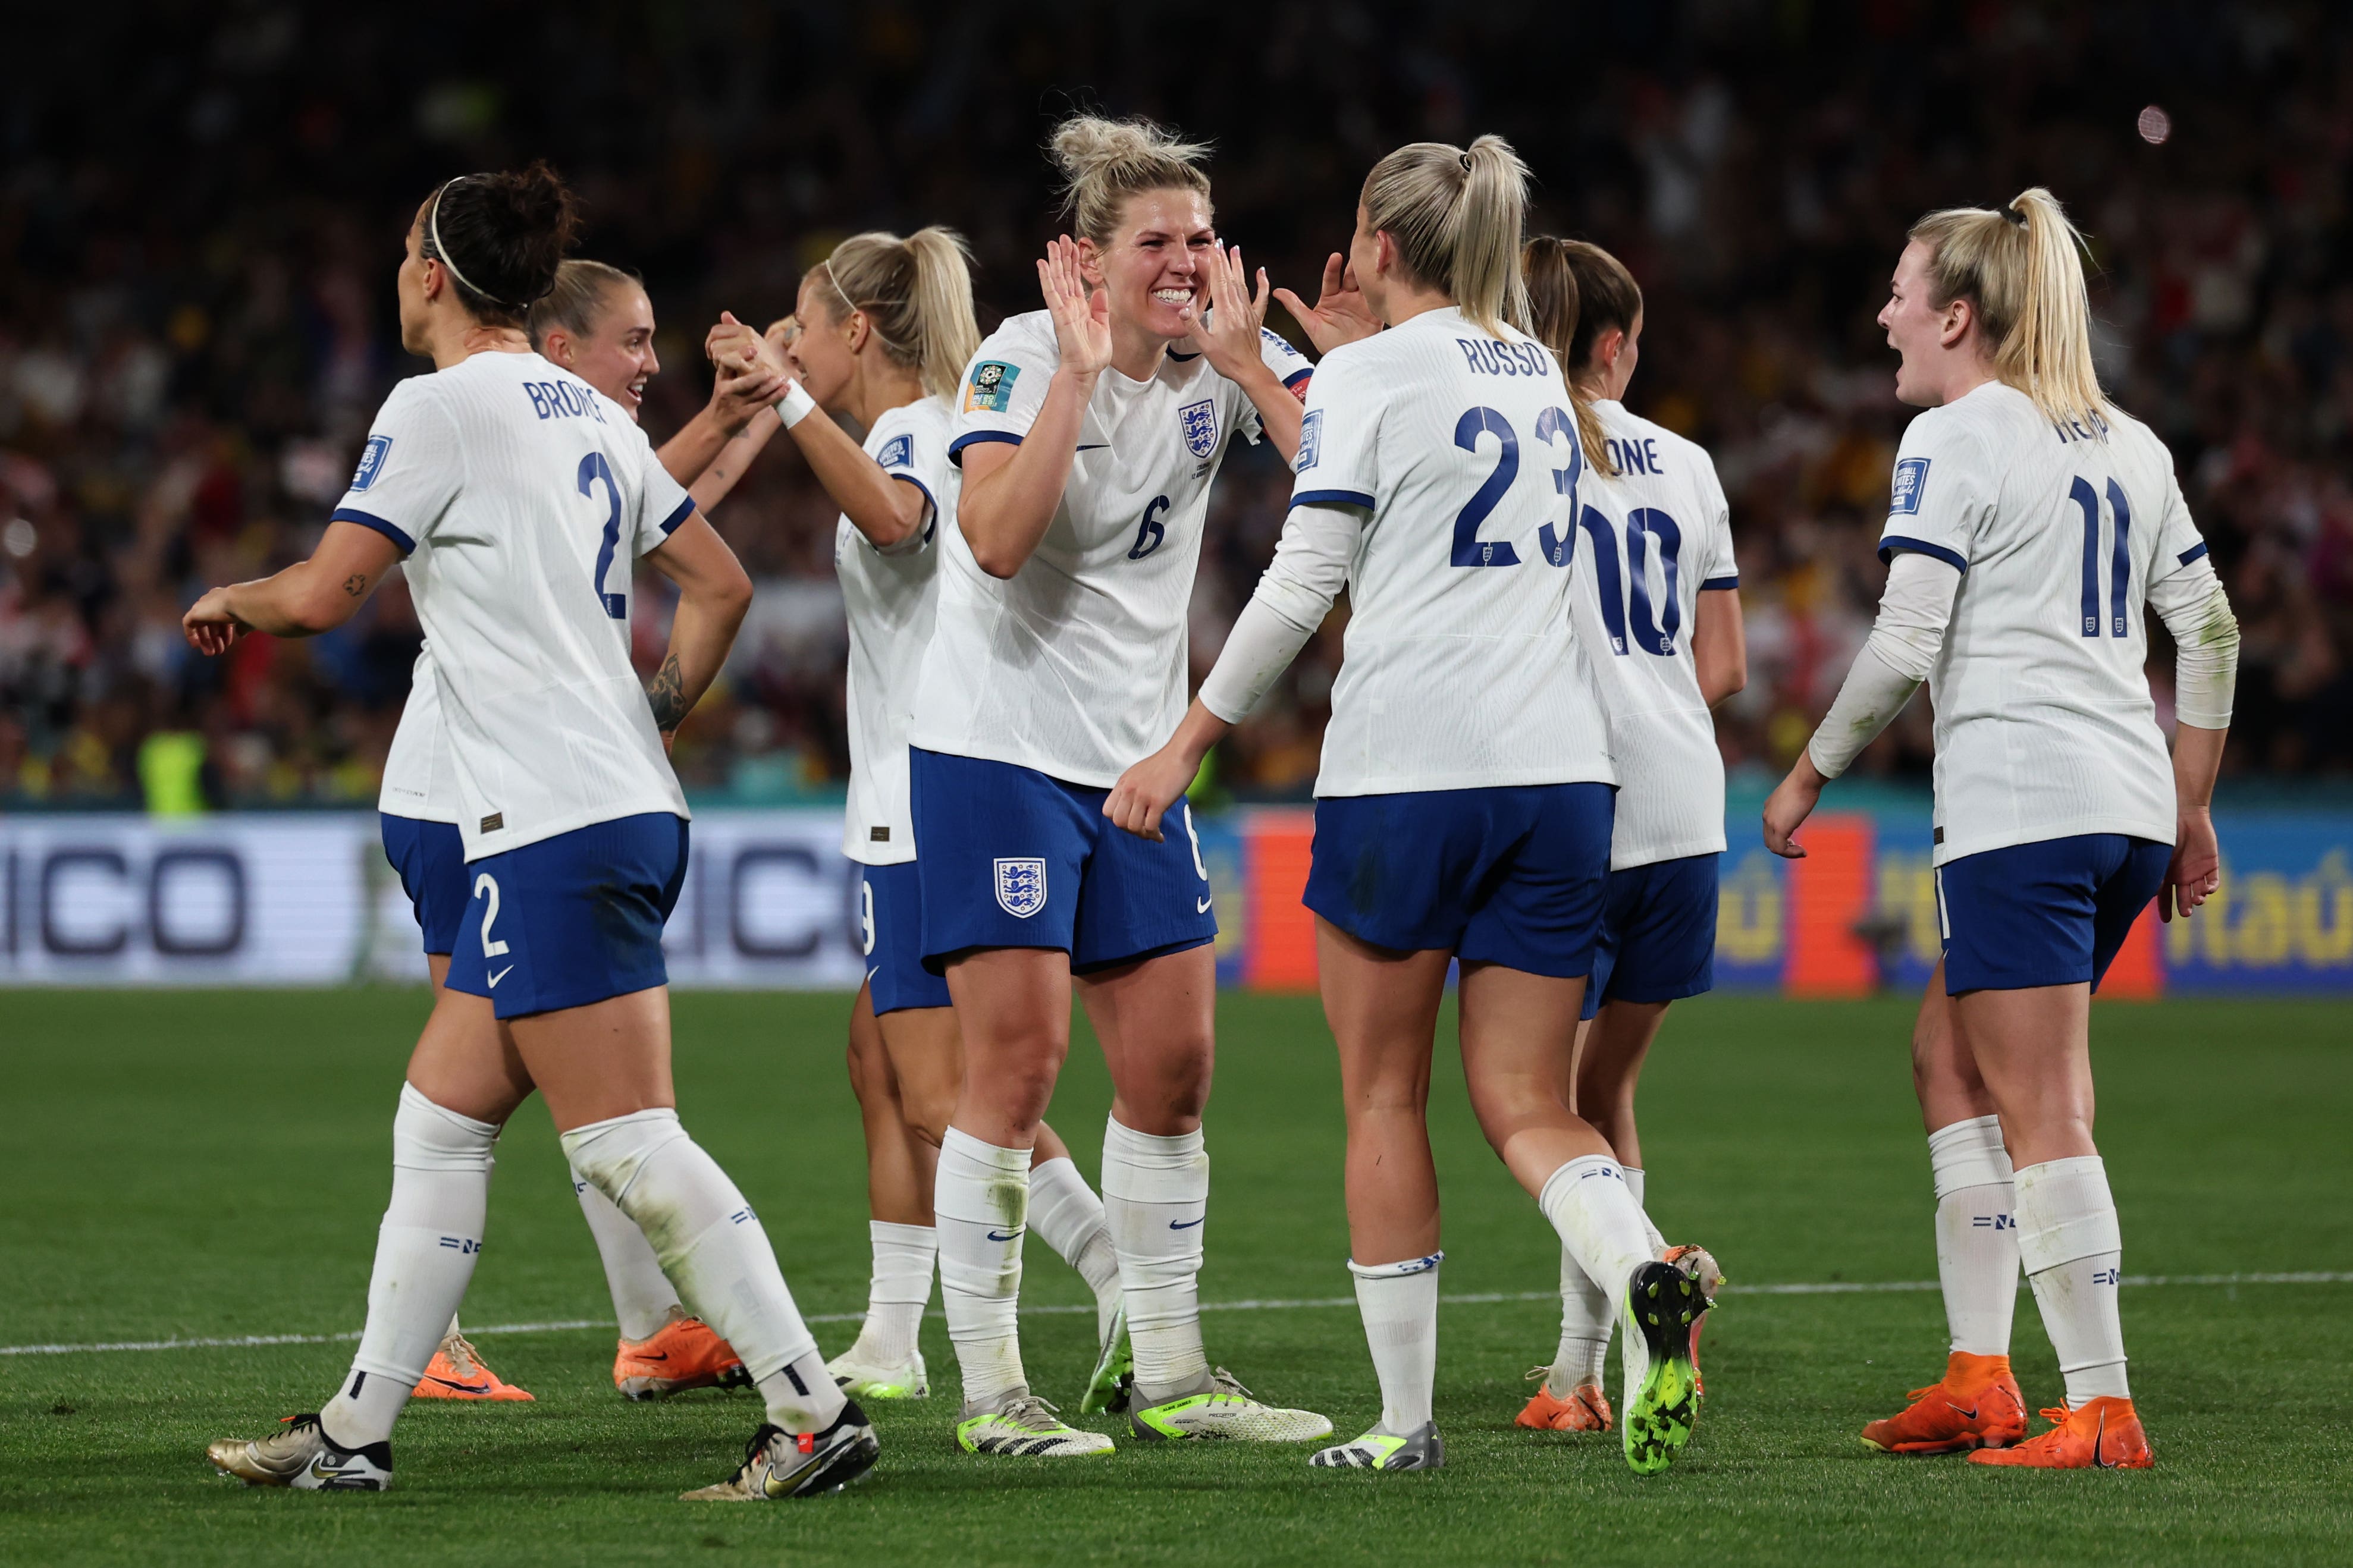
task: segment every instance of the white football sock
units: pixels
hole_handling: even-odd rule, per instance
[[[2102,1161],[2097,1155],[2052,1161],[2017,1170],[2014,1179],[2019,1250],[2064,1378],[2067,1405],[2077,1408],[2095,1396],[2129,1397],[2117,1297],[2120,1283],[2121,1230]]]
[[[1578,1385],[1602,1385],[1604,1363],[1613,1321],[1609,1293],[1595,1284],[1569,1249],[1562,1247],[1560,1282],[1563,1309],[1560,1342],[1545,1385],[1554,1398],[1567,1400]]]
[[[1382,1392],[1383,1405],[1380,1430],[1394,1436],[1405,1436],[1432,1419],[1432,1389],[1436,1362],[1440,1268],[1443,1251],[1423,1258],[1372,1267],[1349,1262],[1366,1339]]]
[[[1935,1228],[1940,1281],[1952,1351],[1989,1357],[2009,1355],[2020,1266],[2012,1169],[1996,1115],[1949,1123],[1928,1135],[1936,1204]]]
[[[1082,1275],[1097,1298],[1098,1343],[1109,1331],[1110,1323],[1122,1300],[1119,1264],[1101,1198],[1090,1188],[1070,1157],[1060,1157],[1031,1166],[1029,1228]]]
[[[1638,1207],[1642,1210],[1642,1222],[1652,1247],[1652,1258],[1662,1258],[1668,1248],[1662,1233],[1652,1221],[1647,1212],[1645,1172],[1643,1168],[1620,1166],[1628,1189]]]
[[[1611,1321],[1620,1317],[1632,1271],[1654,1257],[1641,1210],[1624,1181],[1621,1166],[1608,1155],[1587,1155],[1566,1163],[1548,1177],[1538,1196],[1540,1207],[1589,1279],[1607,1293]],[[1641,1333],[1621,1332],[1622,1400],[1630,1399],[1647,1373],[1647,1346]]]
[[[322,1425],[336,1445],[355,1447],[385,1440],[435,1352],[452,1326],[480,1248],[497,1127],[449,1111],[404,1082],[393,1128],[393,1192],[380,1227],[369,1292],[366,1323],[344,1387],[321,1409]]]
[[[662,1107],[585,1125],[561,1135],[571,1165],[607,1195],[639,1229],[685,1304],[730,1343],[766,1402],[769,1421],[797,1434],[817,1431],[830,1424],[844,1404],[789,1291],[764,1228],[734,1184],[684,1131],[674,1110]]]
[[[1113,1120],[1107,1121],[1103,1173],[1104,1206],[1120,1261],[1138,1393],[1149,1405],[1206,1386],[1209,1373],[1200,1334],[1198,1297],[1210,1171],[1201,1131],[1166,1138],[1134,1131]]]
[[[639,1342],[659,1331],[680,1302],[678,1293],[662,1272],[659,1260],[638,1227],[575,1168],[569,1175],[603,1265],[622,1339]]]
[[[1017,1316],[1022,1269],[1022,1237],[1027,1226],[1032,1150],[1000,1148],[951,1127],[944,1133],[937,1163],[934,1200],[938,1262],[944,1314],[958,1361],[967,1405],[989,1402],[1027,1384],[1019,1348]]]
[[[870,1221],[872,1264],[868,1310],[852,1353],[856,1360],[870,1365],[898,1367],[911,1363],[917,1349],[921,1320],[929,1299],[937,1247],[934,1227]]]

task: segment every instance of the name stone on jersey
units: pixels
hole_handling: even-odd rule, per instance
[[[997,901],[1008,913],[1019,919],[1029,919],[1044,908],[1047,896],[1045,861],[1035,857],[995,859],[995,891]]]
[[[1900,460],[1894,470],[1890,511],[1890,515],[1917,515],[1931,459],[1925,458],[1915,458]]]
[[[1182,406],[1179,411],[1180,426],[1187,449],[1196,458],[1208,458],[1216,451],[1219,436],[1215,403],[1211,400],[1205,400]]]

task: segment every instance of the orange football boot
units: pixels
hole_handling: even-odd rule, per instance
[[[477,1351],[462,1335],[453,1331],[442,1341],[411,1397],[479,1401],[533,1401],[533,1394],[502,1381],[483,1363]]]
[[[1971,1454],[1971,1461],[1980,1464],[2055,1468],[2147,1468],[2153,1466],[2153,1454],[2130,1398],[2105,1396],[2094,1398],[2078,1409],[2063,1405],[2040,1412],[2042,1417],[2054,1423],[2052,1429],[2008,1449]]]
[[[641,1401],[664,1398],[687,1390],[712,1386],[732,1387],[747,1385],[751,1381],[744,1364],[729,1344],[702,1320],[673,1307],[671,1317],[652,1335],[640,1342],[619,1341],[613,1372],[614,1383],[626,1398]]]
[[[1888,1453],[1936,1454],[1979,1448],[2001,1449],[2024,1438],[2026,1426],[2022,1397],[2006,1356],[1985,1356],[1955,1351],[1949,1353],[1947,1370],[1940,1382],[1908,1393],[1913,1403],[1897,1416],[1871,1423],[1862,1433],[1862,1441]]]
[[[1704,1247],[1695,1245],[1680,1245],[1668,1247],[1662,1260],[1681,1266],[1697,1280],[1704,1294],[1711,1300],[1725,1281],[1725,1277],[1713,1257]],[[1694,1396],[1702,1400],[1705,1397],[1704,1383],[1700,1365],[1698,1345],[1708,1315],[1704,1310],[1692,1324],[1691,1347]]]
[[[1603,1390],[1594,1383],[1581,1384],[1565,1401],[1551,1394],[1546,1382],[1551,1369],[1539,1366],[1526,1375],[1540,1384],[1515,1420],[1516,1426],[1532,1430],[1586,1431],[1608,1432],[1613,1429],[1613,1415]]]

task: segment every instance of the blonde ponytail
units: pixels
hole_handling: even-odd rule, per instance
[[[1129,198],[1146,192],[1172,189],[1198,193],[1207,204],[1211,185],[1201,167],[1211,150],[1207,143],[1188,142],[1147,119],[1116,121],[1082,114],[1062,121],[1050,138],[1048,150],[1064,177],[1064,211],[1076,235],[1105,249],[1113,242]]]
[[[1972,302],[1999,379],[2026,395],[2054,422],[2074,421],[2102,430],[2108,404],[2099,386],[2091,348],[2088,290],[2083,261],[2087,243],[2051,192],[2038,185],[2022,193],[2000,211],[1960,207],[1930,213],[1913,226],[1908,237],[1930,248],[1929,274],[1938,307],[1962,298]]]
[[[1499,335],[1503,323],[1525,330],[1529,307],[1519,258],[1529,175],[1525,164],[1503,138],[1483,134],[1465,149],[1437,142],[1414,143],[1396,150],[1376,164],[1361,194],[1368,228],[1391,235],[1406,275],[1421,286],[1440,289],[1474,324]]]
[[[934,225],[906,237],[878,231],[859,234],[842,241],[813,272],[830,319],[839,321],[854,310],[866,314],[871,330],[893,364],[918,371],[927,395],[952,397],[965,364],[981,342],[974,308],[968,247],[957,231]]]

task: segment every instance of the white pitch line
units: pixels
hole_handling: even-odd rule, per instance
[[[89,1343],[0,1346],[0,1356],[40,1355],[210,1348],[237,1348],[356,1342],[361,1336],[357,1331],[332,1334],[271,1334]],[[2267,1284],[2353,1284],[2353,1271],[2303,1271],[2128,1277],[2122,1282],[2128,1286],[2210,1287]],[[1721,1286],[1721,1292],[1733,1295],[1788,1296],[1930,1292],[1941,1289],[1936,1280],[1793,1282]],[[1264,1299],[1201,1302],[1202,1311],[1255,1311],[1345,1308],[1358,1305],[1354,1296],[1309,1299]],[[548,1321],[466,1326],[469,1337],[615,1329],[613,1321],[603,1320],[564,1320]],[[1557,1300],[1557,1291],[1459,1293],[1441,1297],[1444,1305],[1472,1305]],[[1093,1313],[1093,1305],[1044,1304],[1021,1308],[1025,1316]],[[859,1322],[864,1318],[862,1311],[807,1315],[809,1323]]]

